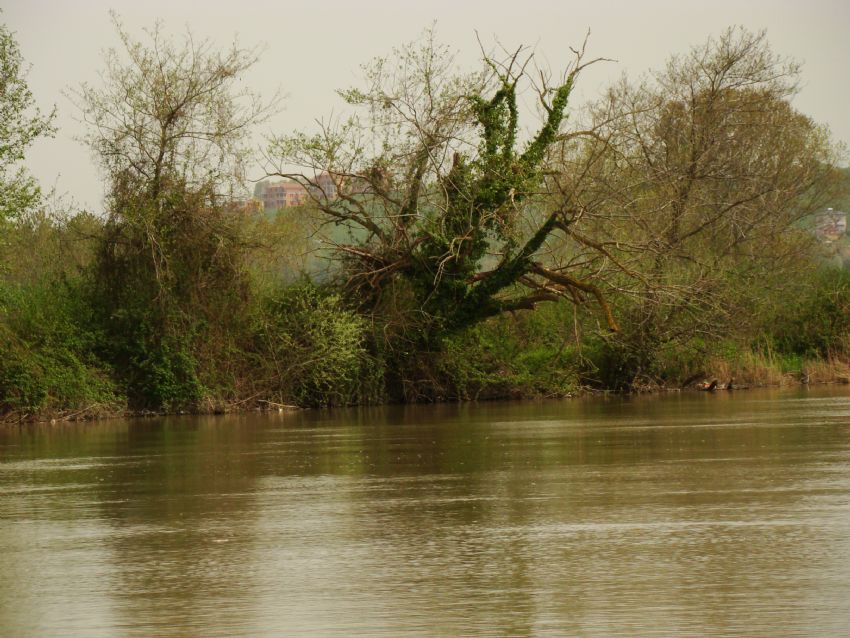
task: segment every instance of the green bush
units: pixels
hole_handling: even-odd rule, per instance
[[[163,180],[158,196],[154,200],[137,180],[129,179],[114,183],[110,198],[110,213],[87,274],[89,284],[88,299],[103,337],[99,347],[103,358],[113,363],[133,407],[166,411],[205,409],[204,400],[223,401],[235,397],[237,381],[232,373],[231,358],[242,358],[234,344],[249,339],[246,307],[251,301],[240,218],[218,203],[211,189],[195,187],[176,179]]]
[[[776,352],[807,358],[828,357],[832,355],[847,355],[850,351],[850,271],[834,268],[826,268],[817,272],[815,278],[776,310],[774,315],[768,317],[762,328],[762,337],[754,344],[757,350],[771,349]]]
[[[0,319],[0,412],[28,413],[118,409],[122,402],[110,377],[110,369],[93,354],[93,345],[98,337],[91,329],[85,306],[73,285],[54,281],[40,281],[25,287],[7,285],[0,287],[0,304],[5,310]]]
[[[646,385],[652,385],[658,382],[663,370],[660,355],[662,347],[662,342],[643,325],[630,323],[627,318],[621,321],[621,332],[614,334],[601,334],[593,331],[586,337],[583,346],[583,358],[581,368],[581,375],[584,382],[592,386],[607,390],[620,391],[628,391]]]
[[[552,306],[535,312],[496,317],[445,339],[443,351],[436,356],[435,375],[431,385],[440,393],[432,399],[458,399],[462,400],[535,397],[544,396],[566,396],[578,388],[575,348],[571,345],[571,335],[564,333],[564,307]]]
[[[345,308],[339,296],[323,290],[308,281],[275,290],[261,306],[255,320],[256,343],[254,351],[258,361],[255,371],[256,382],[264,393],[281,402],[291,401],[304,406],[329,406],[371,402],[381,398],[383,370],[376,359],[368,354],[365,340],[366,324],[363,318]]]
[[[134,295],[129,285],[113,298],[105,301],[102,292],[92,288],[83,293],[83,297],[90,306],[100,338],[95,346],[96,351],[102,359],[110,362],[132,408],[170,411],[195,408],[206,393],[199,376],[199,367],[194,356],[193,347],[197,339],[195,326],[176,309],[151,302],[153,295],[143,287],[141,282]]]

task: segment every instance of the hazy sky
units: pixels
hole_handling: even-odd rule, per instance
[[[794,105],[817,121],[829,125],[835,138],[850,144],[850,3],[846,0],[640,0],[630,1],[478,0],[379,0],[298,2],[261,0],[186,2],[179,0],[3,0],[0,18],[15,33],[24,57],[32,66],[28,82],[38,102],[45,110],[55,103],[59,110],[57,138],[40,142],[29,153],[28,166],[46,189],[55,186],[84,206],[98,211],[102,205],[103,185],[88,151],[73,139],[83,131],[74,108],[61,92],[84,81],[97,83],[103,50],[118,43],[107,12],[117,10],[131,34],[161,18],[169,31],[178,33],[188,25],[196,36],[210,38],[225,47],[236,35],[243,46],[266,45],[264,56],[246,80],[256,89],[272,94],[279,85],[287,97],[283,111],[266,127],[265,134],[307,128],[340,105],[333,89],[356,85],[361,64],[417,36],[434,21],[440,40],[457,49],[461,60],[472,70],[479,54],[475,31],[488,43],[496,37],[507,46],[530,44],[554,68],[561,68],[572,58],[568,47],[579,45],[590,28],[589,55],[617,59],[616,63],[595,66],[580,81],[579,99],[592,97],[624,70],[632,77],[663,64],[670,54],[683,52],[733,24],[754,30],[765,29],[776,53],[803,61],[803,88]]]

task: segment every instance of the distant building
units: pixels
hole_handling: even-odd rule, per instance
[[[306,187],[295,180],[287,179],[274,182],[259,182],[255,188],[255,197],[263,203],[265,210],[273,210],[305,204],[311,196],[316,199],[324,199],[331,200],[336,199],[338,192],[334,178],[326,172],[322,172],[314,179],[315,187]]]
[[[815,216],[815,232],[817,237],[823,241],[836,241],[846,234],[848,229],[847,222],[847,213],[828,208],[826,211],[819,213]]]
[[[306,202],[308,195],[306,188],[297,182],[290,180],[282,180],[282,181],[267,183],[262,183],[258,185],[261,188],[256,189],[256,196],[263,204],[265,210],[276,210],[282,208],[296,206],[300,205]]]
[[[333,177],[328,172],[323,172],[315,180],[319,189],[326,199],[331,200],[335,199],[337,196],[337,185]]]

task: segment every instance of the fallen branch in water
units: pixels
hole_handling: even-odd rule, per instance
[[[276,408],[280,410],[286,409],[293,410],[297,410],[301,409],[299,406],[295,405],[279,403],[274,402],[266,400],[259,400],[258,403],[263,403],[270,407]]]

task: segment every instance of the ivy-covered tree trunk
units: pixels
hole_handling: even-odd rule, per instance
[[[336,229],[342,227],[355,242],[330,238],[333,252],[343,260],[342,273],[352,298],[382,326],[387,339],[402,334],[410,351],[439,349],[441,338],[503,312],[532,309],[539,303],[564,298],[582,303],[589,294],[602,305],[609,328],[617,327],[601,293],[591,282],[585,282],[547,262],[544,245],[569,225],[572,212],[547,195],[546,165],[551,150],[558,145],[572,88],[585,63],[580,52],[558,83],[531,83],[526,70],[533,57],[520,49],[503,61],[485,56],[483,71],[465,76],[452,69],[452,56],[427,34],[425,41],[396,51],[397,64],[382,58],[365,67],[369,91],[353,90],[340,92],[349,105],[367,112],[365,121],[355,118],[314,135],[299,134],[275,139],[268,154],[280,163],[269,173],[299,181],[312,195],[314,208]],[[537,92],[543,116],[534,135],[521,140],[518,94],[531,84]],[[336,197],[328,197],[318,183],[320,175],[330,175],[336,184]],[[302,167],[301,173],[283,169],[294,164]],[[372,138],[371,148],[361,141],[366,135]]]

